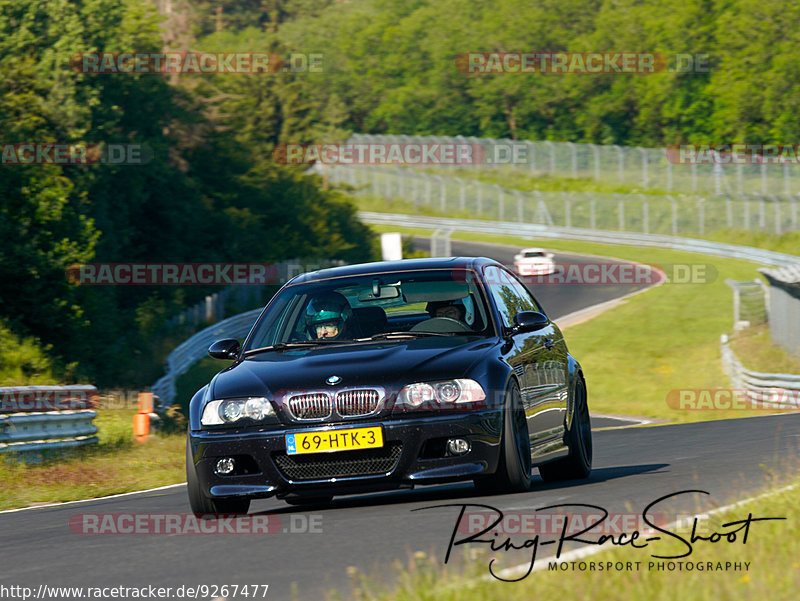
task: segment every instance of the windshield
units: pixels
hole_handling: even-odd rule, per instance
[[[488,335],[491,331],[491,320],[474,272],[463,269],[438,269],[382,273],[337,278],[287,286],[274,299],[246,343],[245,351],[286,343],[313,341],[333,342],[385,338],[386,334],[405,333],[409,336],[452,335]]]

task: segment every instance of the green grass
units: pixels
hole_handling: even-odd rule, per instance
[[[578,178],[551,176],[546,174],[532,174],[528,171],[520,169],[492,169],[488,168],[470,169],[440,167],[426,169],[425,172],[435,173],[442,176],[457,177],[467,180],[480,181],[489,184],[496,184],[508,189],[551,191],[632,194],[661,195],[670,194],[665,190],[646,188],[622,184],[596,181],[592,178]]]
[[[352,579],[352,591],[345,597],[359,601],[504,601],[508,599],[559,599],[569,590],[568,598],[619,601],[654,599],[669,601],[705,601],[711,599],[751,601],[796,599],[800,583],[800,511],[796,502],[799,481],[794,481],[794,490],[781,490],[711,517],[698,532],[707,536],[714,532],[729,532],[735,528],[721,526],[727,522],[745,519],[750,511],[754,517],[785,517],[785,520],[753,523],[745,545],[740,535],[734,543],[696,542],[691,556],[676,561],[741,563],[742,571],[674,571],[650,569],[648,562],[668,562],[651,557],[651,553],[664,555],[681,554],[687,548],[677,540],[657,541],[651,549],[635,549],[627,546],[608,549],[575,562],[586,562],[585,570],[550,571],[545,568],[516,583],[499,582],[488,576],[487,563],[491,559],[468,544],[455,549],[450,564],[444,566],[439,555],[417,552],[406,563],[396,562],[391,572],[396,575],[394,587],[380,583],[386,578],[378,573],[367,575],[353,568],[349,572]],[[632,562],[630,571],[623,565],[609,571],[588,571],[588,562]],[[499,569],[527,560],[510,562],[497,552]],[[517,534],[511,538],[520,546],[527,537]],[[672,529],[687,538],[691,535],[689,531]],[[329,594],[329,599],[342,599],[336,592]],[[467,556],[469,560],[459,565],[457,559]],[[567,543],[566,551],[575,547],[574,543]],[[749,569],[745,572],[743,562],[749,562]],[[540,559],[536,565],[547,563]],[[639,570],[633,568],[638,560]]]
[[[14,463],[8,460],[0,462],[0,479],[3,483],[0,493],[0,510],[44,503],[68,501],[109,495],[178,483],[185,481],[184,452],[186,439],[184,434],[161,435],[151,434],[145,442],[133,441],[132,422],[136,409],[101,409],[93,422],[98,426],[98,444],[72,451],[60,458],[52,458],[42,463]]]
[[[777,373],[800,374],[800,357],[789,353],[779,346],[772,343],[769,334],[769,327],[765,325],[744,329],[732,336],[730,340],[730,345],[737,357],[747,369],[767,373]]]
[[[719,339],[721,334],[733,330],[732,293],[724,281],[727,277],[736,280],[751,280],[757,276],[757,265],[743,261],[667,250],[605,245],[575,241],[539,240],[487,235],[454,234],[452,238],[517,246],[543,246],[551,250],[606,256],[652,264],[708,264],[716,268],[716,280],[707,284],[664,284],[632,297],[619,306],[564,332],[571,352],[580,362],[586,375],[591,408],[594,412],[643,416],[682,422],[750,416],[762,413],[739,411],[680,411],[672,409],[665,403],[670,390],[688,389],[729,388],[731,383],[721,369]],[[373,226],[376,231],[398,231],[410,235],[430,235],[430,231]]]

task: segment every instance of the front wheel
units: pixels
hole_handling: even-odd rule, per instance
[[[571,427],[567,433],[566,438],[569,453],[566,457],[538,467],[543,481],[555,481],[587,478],[591,471],[592,459],[592,441],[591,426],[587,400],[586,385],[581,375],[576,378],[576,383],[573,391],[574,409],[574,415]]]
[[[208,514],[245,514],[249,511],[250,502],[250,498],[236,498],[214,499],[208,498],[202,491],[196,473],[188,441],[187,439],[186,457],[187,491],[191,510],[197,516]]]
[[[524,492],[530,489],[531,483],[531,463],[530,442],[525,411],[523,406],[519,387],[516,381],[512,381],[506,394],[506,400],[503,412],[503,431],[501,441],[501,451],[497,469],[493,475],[475,480],[475,484],[479,491],[484,494]]]

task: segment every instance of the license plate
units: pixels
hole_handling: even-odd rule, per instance
[[[383,446],[382,427],[372,427],[336,430],[314,431],[286,434],[286,440],[287,454],[330,452],[371,448],[378,448]]]

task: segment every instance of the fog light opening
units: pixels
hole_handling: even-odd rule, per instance
[[[447,440],[447,449],[449,454],[454,455],[462,455],[470,451],[470,444],[468,440],[461,438],[452,438]]]
[[[217,461],[215,469],[215,473],[219,475],[229,475],[234,471],[235,467],[235,462],[233,458],[222,458]]]

